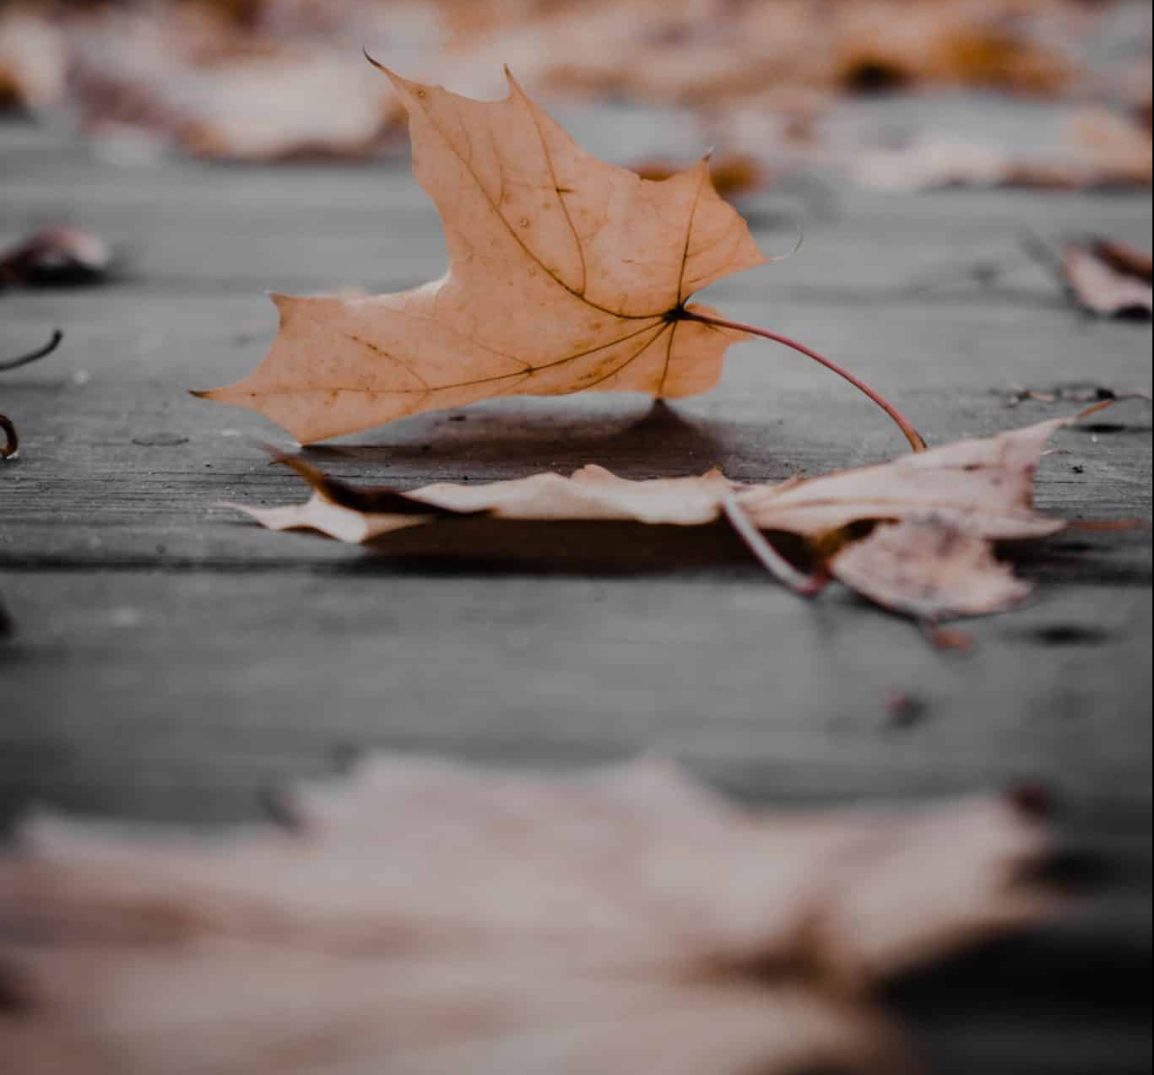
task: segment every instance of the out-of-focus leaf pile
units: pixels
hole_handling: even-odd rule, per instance
[[[866,183],[910,187],[965,183],[1065,186],[1149,184],[1150,180],[1150,5],[1119,0],[651,0],[183,0],[94,4],[30,1],[6,6],[0,17],[0,106],[41,115],[65,111],[89,132],[120,145],[168,146],[217,159],[271,160],[318,155],[359,158],[387,147],[403,122],[397,101],[358,59],[362,46],[387,63],[469,93],[504,92],[499,72],[507,62],[536,94],[682,109],[696,117],[706,141],[776,169],[834,163]],[[862,97],[992,91],[1042,103],[1057,114],[1037,146],[980,146],[962,130],[927,131],[862,124]]]

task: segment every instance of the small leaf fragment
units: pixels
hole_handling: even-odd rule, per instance
[[[885,608],[932,624],[956,616],[980,616],[1011,609],[1027,597],[1031,587],[1015,577],[1011,567],[997,560],[987,540],[941,519],[931,517],[878,526],[870,536],[847,546],[832,560],[832,573],[847,586]]]

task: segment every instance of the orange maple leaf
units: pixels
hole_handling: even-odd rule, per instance
[[[240,384],[206,393],[208,398],[260,411],[307,443],[406,417],[508,394],[556,395],[590,389],[639,391],[670,398],[702,393],[717,383],[725,350],[742,335],[684,318],[686,305],[693,292],[729,274],[764,263],[744,221],[714,190],[707,161],[664,182],[652,182],[588,155],[509,78],[510,95],[501,102],[478,102],[388,73],[410,115],[415,174],[435,202],[444,222],[451,267],[442,280],[399,294],[347,299],[274,296],[281,313],[281,332],[263,364]]]
[[[443,279],[406,292],[357,298],[273,296],[282,316],[279,335],[263,363],[241,383],[197,395],[261,412],[306,443],[361,430],[425,411],[446,409],[504,395],[557,395],[589,390],[640,391],[662,399],[705,393],[717,383],[728,346],[753,334],[787,344],[839,373],[893,416],[917,451],[925,444],[907,420],[870,388],[822,355],[768,330],[725,320],[710,308],[689,304],[696,290],[765,262],[741,216],[716,192],[707,158],[688,171],[657,183],[591,157],[508,76],[509,96],[499,102],[480,102],[401,78],[384,67],[410,116],[415,174],[435,202],[444,224],[451,266]]]

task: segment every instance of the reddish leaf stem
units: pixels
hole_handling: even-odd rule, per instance
[[[11,420],[4,415],[0,413],[0,434],[3,434],[3,441],[0,445],[0,460],[7,460],[15,456],[19,449],[19,438],[15,427]]]
[[[887,413],[898,426],[915,452],[923,452],[928,448],[925,440],[909,420],[888,400],[859,378],[830,359],[792,338],[752,325],[686,309],[682,314],[682,318],[763,338],[794,349],[822,365],[853,385]]]

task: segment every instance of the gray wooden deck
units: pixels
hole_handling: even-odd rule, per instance
[[[275,324],[264,290],[397,289],[435,276],[444,267],[436,216],[403,167],[258,170],[186,166],[117,168],[50,133],[0,126],[0,237],[68,218],[115,241],[127,254],[122,279],[99,290],[0,294],[0,354],[29,349],[57,325],[68,335],[58,355],[0,381],[0,407],[21,425],[24,458],[0,469],[0,596],[14,627],[0,642],[0,823],[37,801],[77,813],[218,824],[255,816],[268,788],[329,769],[347,752],[379,747],[511,762],[568,765],[652,751],[671,754],[739,796],[786,805],[932,797],[1040,778],[1060,791],[1071,848],[1099,852],[1108,867],[1100,896],[1070,925],[915,983],[899,996],[942,1075],[1137,1075],[1150,1072],[1151,563],[1149,534],[1068,534],[1029,556],[1022,569],[1039,583],[1038,599],[1022,611],[975,624],[978,651],[965,658],[932,653],[909,626],[844,596],[806,605],[740,560],[614,574],[585,566],[545,571],[501,563],[394,563],[308,536],[265,534],[216,502],[284,502],[300,495],[296,480],[269,465],[258,444],[285,438],[250,415],[196,401],[183,391],[232,381],[259,360]],[[766,247],[788,249],[800,213],[808,236],[804,254],[719,286],[711,297],[734,316],[786,330],[840,358],[894,397],[936,443],[1063,413],[1040,402],[1007,407],[1007,391],[1077,381],[1150,389],[1150,326],[1091,321],[1070,309],[1048,275],[1022,253],[1020,234],[1089,230],[1149,242],[1149,197],[956,192],[905,198],[792,186],[750,206]],[[596,397],[490,403],[458,414],[427,416],[310,453],[335,473],[378,481],[483,480],[597,462],[635,478],[721,467],[738,479],[773,479],[881,459],[902,450],[899,435],[848,388],[790,352],[752,344],[735,352],[720,390],[661,413],[636,398]],[[1149,516],[1152,417],[1142,404],[1125,404],[1093,427],[1063,434],[1038,480],[1043,505],[1076,518]],[[895,693],[916,699],[922,718],[899,728],[887,709]]]

